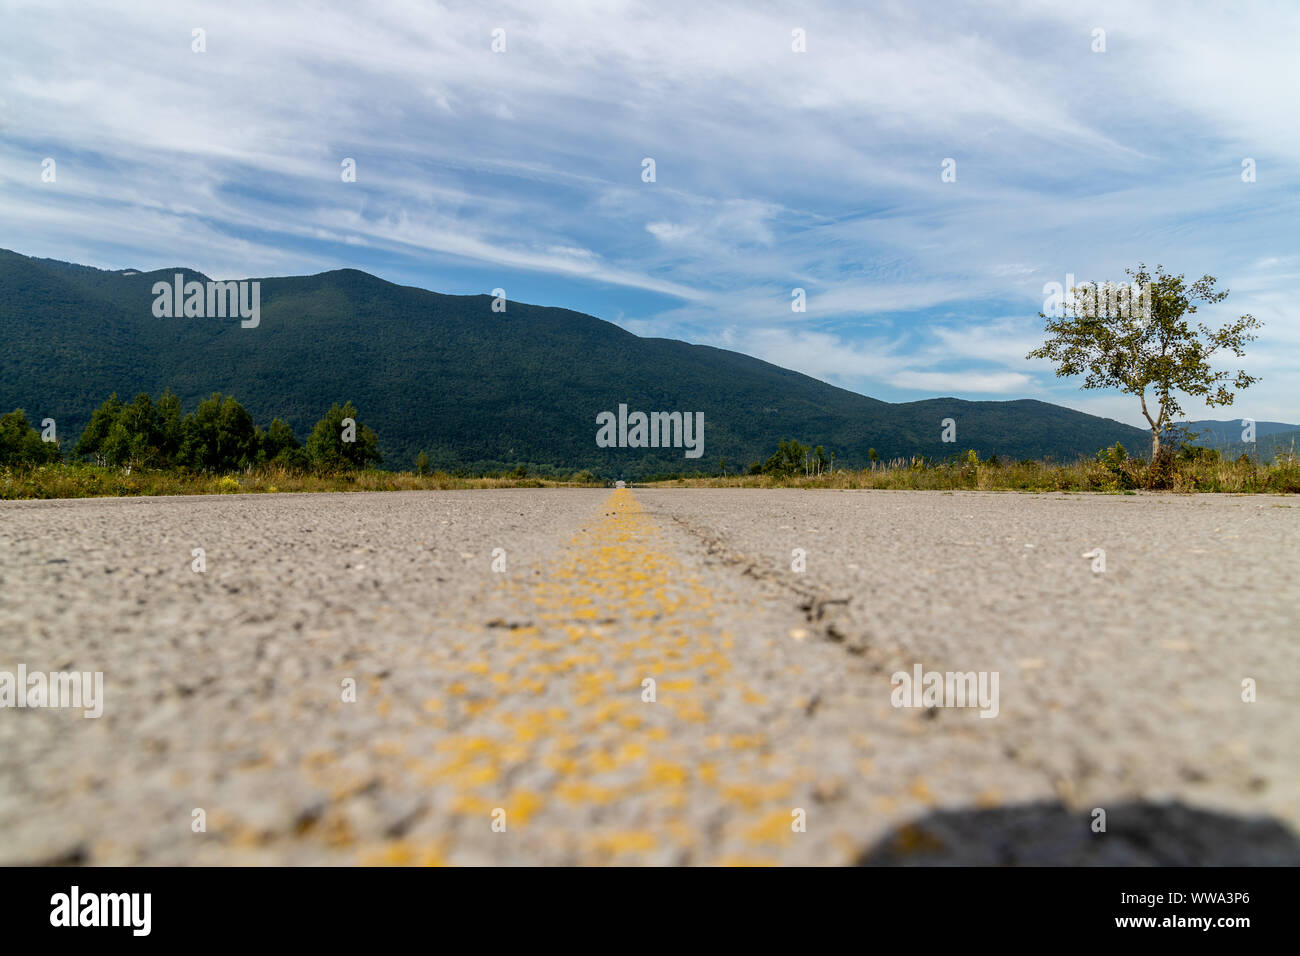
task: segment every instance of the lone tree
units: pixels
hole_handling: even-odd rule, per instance
[[[1152,461],[1160,452],[1162,432],[1184,411],[1175,391],[1204,400],[1207,406],[1230,406],[1235,397],[1230,388],[1243,389],[1258,380],[1239,369],[1234,378],[1230,372],[1212,370],[1207,359],[1221,349],[1229,349],[1239,358],[1261,323],[1248,313],[1215,331],[1199,322],[1194,330],[1187,318],[1197,312],[1196,302],[1218,304],[1228,296],[1228,290],[1216,291],[1214,277],[1207,275],[1189,285],[1182,274],[1170,275],[1158,264],[1153,276],[1141,262],[1136,270],[1125,270],[1134,282],[1131,287],[1106,283],[1086,284],[1074,288],[1059,317],[1041,313],[1049,339],[1026,358],[1047,358],[1057,363],[1057,377],[1087,374],[1083,388],[1115,388],[1138,397],[1152,433]]]

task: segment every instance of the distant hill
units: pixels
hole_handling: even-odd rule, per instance
[[[1300,425],[1284,423],[1259,421],[1255,423],[1255,440],[1253,444],[1242,441],[1243,427],[1241,418],[1226,420],[1202,420],[1183,423],[1184,427],[1197,435],[1192,444],[1216,449],[1223,455],[1233,458],[1245,454],[1262,462],[1271,461],[1278,454],[1300,454]]]
[[[213,390],[234,394],[264,427],[273,415],[284,418],[302,439],[331,402],[352,400],[379,436],[386,467],[410,468],[422,449],[436,468],[549,465],[631,478],[670,471],[716,470],[721,457],[732,471],[771,454],[783,436],[823,445],[840,466],[862,466],[871,447],[883,458],[920,455],[942,458],[972,447],[982,455],[1071,461],[1117,441],[1138,452],[1150,443],[1146,431],[1039,401],[971,402],[946,397],[891,405],[737,353],[668,339],[638,337],[608,322],[570,310],[509,302],[505,313],[493,313],[491,296],[452,296],[396,285],[350,268],[311,276],[261,279],[261,325],[242,329],[238,319],[154,317],[152,285],[181,272],[188,281],[208,278],[190,269],[108,271],[0,251],[0,411],[22,406],[32,420],[54,417],[65,443],[79,434],[94,407],[115,390],[121,398],[172,388],[188,410]],[[688,460],[681,449],[598,449],[596,415],[625,403],[634,411],[702,411],[705,416],[705,455]],[[956,443],[941,442],[942,419],[956,420]]]
[[[1243,429],[1242,418],[1226,420],[1201,420],[1181,423],[1191,431],[1199,434],[1197,444],[1223,444],[1240,442]],[[1276,422],[1256,421],[1255,426],[1256,438],[1273,435],[1284,432],[1300,430],[1300,425]]]

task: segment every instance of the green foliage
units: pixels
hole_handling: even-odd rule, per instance
[[[298,441],[289,425],[281,419],[275,417],[261,439],[261,450],[259,454],[259,461],[293,471],[303,471],[311,466],[306,452]]]
[[[1112,446],[1099,450],[1096,456],[1096,460],[1104,464],[1109,468],[1115,470],[1122,466],[1129,456],[1121,443],[1117,443]]]
[[[170,392],[165,392],[156,405],[148,394],[142,392],[122,408],[110,427],[100,446],[100,454],[108,464],[141,467],[152,465],[167,466],[174,464],[183,439],[179,402]]]
[[[339,472],[368,467],[381,461],[376,432],[357,419],[358,411],[350,401],[340,407],[336,402],[316,424],[307,441],[306,450],[313,467],[325,472]]]
[[[1099,450],[1095,456],[1098,463],[1103,466],[1109,478],[1104,475],[1100,479],[1106,483],[1106,487],[1116,489],[1131,489],[1139,486],[1142,464],[1131,459],[1122,445],[1118,441],[1115,445]]]
[[[429,469],[429,458],[426,452],[421,450],[417,456],[416,461],[416,473],[421,476],[426,475]]]
[[[1140,399],[1142,411],[1150,426],[1153,461],[1160,453],[1163,433],[1183,411],[1178,393],[1201,399],[1209,406],[1231,405],[1235,396],[1230,388],[1243,389],[1258,380],[1241,369],[1235,374],[1213,370],[1208,359],[1220,350],[1230,350],[1239,358],[1261,324],[1249,313],[1215,331],[1202,323],[1193,328],[1187,318],[1197,312],[1197,301],[1215,305],[1227,298],[1228,290],[1215,290],[1216,278],[1206,275],[1189,285],[1182,274],[1169,274],[1158,265],[1153,276],[1141,262],[1136,270],[1126,271],[1136,285],[1150,290],[1147,306],[1133,300],[1126,308],[1112,307],[1107,294],[1099,294],[1107,283],[1086,284],[1071,291],[1077,303],[1057,318],[1038,313],[1045,320],[1048,342],[1027,354],[1027,358],[1047,358],[1057,363],[1057,376],[1086,375],[1083,388],[1117,388]],[[1147,402],[1150,393],[1154,409]]]
[[[834,456],[828,456],[823,446],[819,445],[814,448],[810,448],[793,439],[782,439],[779,443],[777,451],[762,464],[756,463],[750,466],[750,474],[764,474],[781,477],[797,475],[817,475],[825,473],[830,469]]]
[[[248,411],[231,396],[214,393],[199,404],[194,413],[185,420],[181,462],[191,469],[215,474],[250,467],[257,463],[262,440]]]
[[[802,472],[806,452],[806,448],[796,440],[788,439],[781,439],[777,451],[770,456],[763,466],[763,473],[776,476],[786,476]]]
[[[313,466],[335,473],[367,467],[378,459],[376,434],[366,426],[357,425],[355,443],[327,441],[330,431],[341,440],[343,418],[356,416],[355,407],[334,405],[317,426],[315,457],[309,457],[286,421],[276,417],[265,432],[257,427],[247,409],[232,396],[214,393],[202,401],[189,416],[182,417],[180,399],[168,389],[155,404],[147,393],[141,393],[125,406],[113,395],[95,410],[75,446],[75,455],[101,466],[187,470],[198,473],[221,475],[267,465],[283,471],[302,472]]]
[[[1185,443],[1181,443],[1178,448],[1178,456],[1180,460],[1210,463],[1222,461],[1222,456],[1218,450],[1201,446],[1196,446]]]
[[[183,419],[179,397],[167,389],[156,403],[143,391],[128,404],[122,404],[115,393],[95,410],[75,447],[75,453],[100,465],[167,468],[186,467],[199,471],[218,473],[250,466],[258,461],[261,436],[247,411],[231,397],[215,394],[201,402],[193,414]]]
[[[780,477],[803,473],[805,469],[805,462],[809,449],[794,439],[780,439],[778,450],[769,457],[762,467],[761,473]]]
[[[166,390],[155,405],[148,393],[141,392],[128,404],[122,404],[115,393],[95,410],[74,448],[74,453],[105,465],[137,467],[175,465],[184,437],[179,397]]]
[[[101,465],[106,463],[103,451],[104,443],[122,411],[123,406],[115,392],[92,412],[89,422],[83,431],[74,448],[74,454],[82,457],[91,458]]]
[[[40,434],[28,421],[24,409],[17,409],[0,417],[0,465],[37,464],[56,461],[60,457],[57,443],[43,441]]]

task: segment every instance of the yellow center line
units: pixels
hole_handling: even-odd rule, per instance
[[[606,500],[601,517],[566,544],[555,567],[522,597],[534,610],[534,623],[502,633],[505,659],[493,664],[472,657],[452,684],[437,723],[456,729],[439,739],[431,765],[423,763],[429,784],[451,789],[453,812],[473,822],[433,848],[397,840],[364,857],[367,862],[420,863],[454,857],[459,841],[516,840],[548,857],[576,863],[773,863],[792,838],[794,778],[768,770],[773,751],[758,707],[768,702],[735,677],[731,653],[735,637],[719,626],[710,590],[672,555],[670,545],[629,489],[619,489]],[[487,825],[494,811],[504,811],[505,833],[492,832]]]

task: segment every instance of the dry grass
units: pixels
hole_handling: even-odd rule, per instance
[[[1070,466],[1028,462],[1000,464],[977,462],[930,464],[917,459],[900,459],[858,471],[841,470],[815,477],[755,475],[681,478],[647,484],[658,487],[719,487],[956,490],[1130,493],[1140,491],[1300,494],[1300,459],[1282,458],[1269,465],[1243,461],[1173,461],[1158,469],[1139,458],[1110,463],[1084,460]],[[455,476],[440,472],[422,476],[409,472],[366,471],[329,475],[266,468],[236,475],[216,476],[167,471],[137,471],[129,474],[120,468],[63,463],[0,468],[0,499],[11,499],[263,493],[474,489],[537,487],[589,487],[606,485],[603,481],[564,481],[531,477],[476,478]]]
[[[535,478],[485,478],[457,477],[441,472],[422,476],[408,472],[364,471],[332,475],[301,473],[275,468],[223,476],[203,475],[169,471],[136,471],[129,474],[122,468],[62,463],[49,465],[0,468],[0,499],[58,498],[259,493],[422,490],[540,487],[581,487],[586,483]]]
[[[681,479],[653,483],[661,487],[716,487],[955,490],[1131,493],[1138,490],[1167,491],[1178,493],[1210,492],[1231,493],[1300,493],[1300,461],[1292,459],[1257,466],[1252,462],[1211,462],[1177,461],[1159,469],[1138,458],[1111,464],[1085,460],[1072,465],[1045,464],[1041,462],[933,464],[901,459],[856,471],[841,470],[815,477],[755,475]]]

